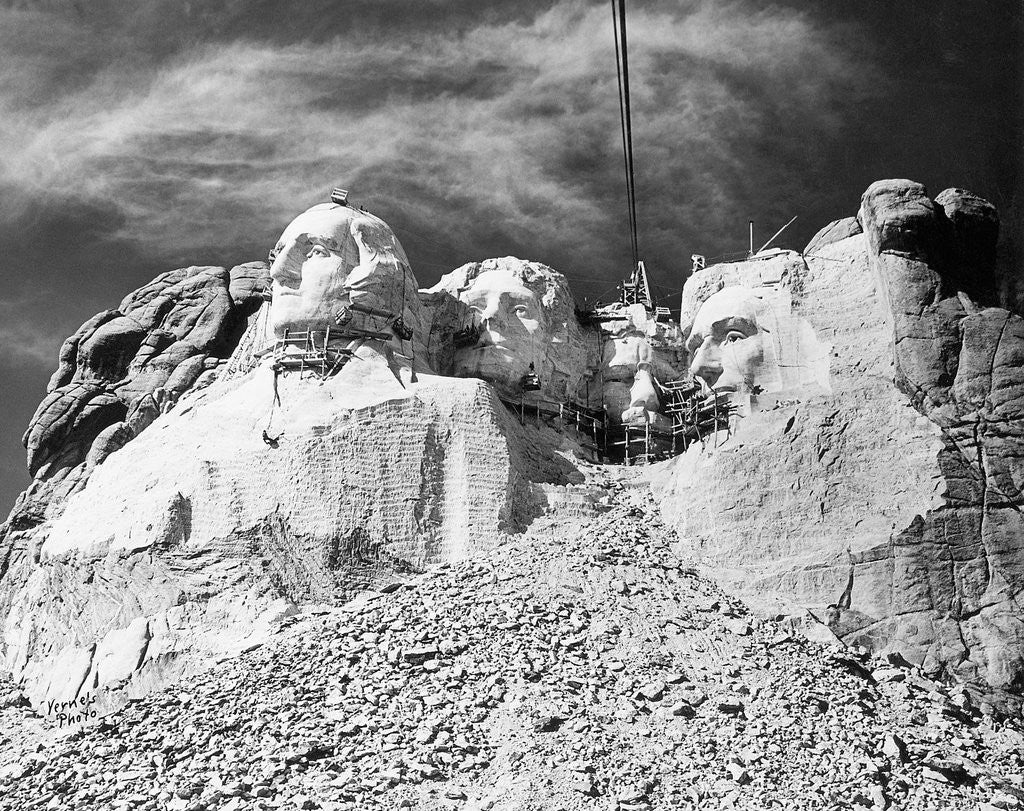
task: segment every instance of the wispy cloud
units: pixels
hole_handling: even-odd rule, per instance
[[[31,53],[9,61],[0,78],[0,181],[19,192],[8,200],[2,216],[14,220],[38,197],[115,205],[122,219],[113,235],[158,255],[187,257],[215,246],[240,250],[239,260],[262,251],[289,218],[340,181],[436,257],[453,264],[500,249],[608,280],[620,273],[626,243],[614,66],[608,7],[567,0],[525,18],[389,38],[379,31],[279,44],[246,36],[198,44],[154,63],[130,54],[104,62],[70,22],[50,35],[51,49],[73,48],[88,77],[58,93],[50,60]],[[751,184],[777,184],[783,197],[794,170],[820,158],[814,144],[833,135],[840,124],[824,99],[864,93],[865,75],[835,43],[834,33],[797,12],[709,1],[684,4],[665,2],[634,7],[630,18],[638,179],[645,242],[660,262],[677,274],[692,250],[721,243],[746,215]]]
[[[48,325],[39,323],[30,308],[26,307],[24,302],[0,301],[0,364],[5,362],[11,365],[55,366],[57,354],[64,337],[53,324]]]

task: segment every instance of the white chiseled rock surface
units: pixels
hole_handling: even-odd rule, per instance
[[[245,376],[222,380],[165,416],[95,470],[86,487],[69,499],[62,514],[36,536],[41,540],[39,565],[23,564],[23,581],[8,577],[11,604],[3,625],[8,664],[36,702],[134,678],[133,690],[213,654],[240,649],[262,634],[295,603],[329,601],[380,573],[440,560],[457,560],[492,543],[499,531],[516,529],[548,495],[531,484],[531,478],[556,490],[572,471],[571,465],[537,449],[559,439],[530,440],[482,381],[419,376],[417,382],[400,383],[380,356],[367,350],[330,380],[282,374],[276,383],[280,402],[272,410],[274,375],[266,364]],[[264,428],[277,447],[263,442]]]
[[[423,807],[566,808],[797,807],[1013,808],[1022,795],[1018,736],[998,716],[1020,712],[1024,623],[1016,597],[1024,587],[1024,320],[997,304],[992,266],[997,219],[992,206],[958,189],[930,198],[920,184],[896,180],[872,185],[857,216],[823,228],[803,255],[785,251],[699,271],[683,290],[683,331],[622,321],[585,340],[571,362],[539,368],[548,381],[580,378],[588,398],[653,421],[657,390],[648,376],[731,373],[738,409],[732,428],[650,468],[617,469],[573,460],[580,447],[530,412],[523,426],[486,382],[415,375],[397,347],[366,347],[333,379],[279,377],[261,365],[268,308],[256,309],[266,267],[178,271],[129,297],[130,304],[163,290],[174,319],[196,317],[181,292],[195,287],[225,303],[208,353],[193,361],[176,348],[161,368],[192,380],[168,401],[144,362],[163,341],[160,312],[135,331],[89,323],[65,345],[59,382],[28,438],[40,474],[0,535],[0,643],[18,689],[0,695],[5,722],[24,693],[51,722],[51,703],[96,700],[100,712],[176,683],[45,756],[17,730],[0,738],[0,796],[59,807],[71,780],[76,803],[123,801],[139,807],[390,807],[417,800]],[[456,368],[455,334],[511,288],[497,284],[468,303],[440,289],[421,293],[425,346],[411,349],[417,362],[446,372]],[[875,652],[831,652],[790,635],[796,630],[827,644],[859,643]],[[142,341],[127,372],[115,362],[129,335]],[[111,393],[126,386],[146,392],[131,408]],[[100,775],[73,774],[67,760],[80,754]],[[700,324],[700,351],[682,346],[691,323]],[[736,595],[779,619],[746,615]],[[459,563],[414,575],[409,571],[440,560]],[[970,681],[953,689],[927,677]],[[746,320],[719,324],[731,307]],[[237,280],[245,294],[225,302]]]

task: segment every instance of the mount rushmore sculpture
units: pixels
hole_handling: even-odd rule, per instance
[[[825,228],[802,254],[783,250],[697,271],[685,284],[678,324],[640,305],[618,302],[586,313],[576,309],[567,277],[543,264],[507,257],[466,264],[421,291],[395,233],[380,218],[338,200],[314,206],[287,225],[266,263],[182,269],[163,275],[89,321],[62,348],[56,373],[25,437],[33,481],[4,525],[0,550],[0,637],[5,665],[35,703],[99,690],[113,703],[252,643],[298,605],[338,600],[387,573],[493,548],[502,533],[517,532],[543,512],[546,501],[582,479],[578,460],[616,462],[609,437],[644,435],[651,451],[645,471],[679,537],[677,555],[765,610],[842,641],[895,651],[929,669],[1016,691],[1024,678],[1024,621],[1016,601],[1022,586],[1021,461],[1024,456],[1024,329],[1019,315],[994,301],[994,209],[965,192],[947,191],[933,200],[911,181],[882,181],[866,191],[858,217]],[[709,402],[717,416],[670,449],[668,438]]]

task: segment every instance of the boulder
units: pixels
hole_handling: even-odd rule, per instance
[[[948,234],[944,219],[936,213],[942,210],[928,195],[924,185],[909,180],[895,179],[874,182],[863,194],[858,218],[867,235],[872,254],[877,255],[886,253],[924,262],[930,259],[937,264],[948,259]]]
[[[941,207],[951,226],[953,271],[959,287],[972,293],[974,297],[986,303],[997,304],[998,281],[996,274],[997,247],[1000,223],[996,208],[989,202],[967,190],[951,188],[940,192],[934,200]]]
[[[123,419],[128,407],[114,394],[108,391],[98,382],[86,381],[66,384],[49,393],[37,408],[24,439],[28,454],[27,461],[30,475],[51,478],[57,470],[77,465],[88,451],[94,438],[108,426]]]
[[[856,235],[862,233],[862,228],[856,217],[846,217],[830,223],[818,231],[808,243],[803,252],[804,255],[812,254],[828,245],[835,243]]]

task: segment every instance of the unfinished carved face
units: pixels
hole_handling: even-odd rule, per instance
[[[629,405],[621,414],[622,424],[642,425],[646,423],[658,424],[667,420],[658,413],[660,408],[660,401],[655,383],[652,364],[647,362],[640,362],[637,367],[629,394]]]
[[[659,323],[641,304],[622,306],[615,304],[600,309],[601,358],[602,404],[607,415],[613,421],[634,424],[656,421],[660,404],[656,381],[667,382],[681,377],[686,370],[674,350],[682,347],[682,336],[676,324]]]
[[[741,287],[730,287],[719,291],[708,298],[697,312],[687,342],[687,348],[692,358],[690,373],[720,391],[758,391],[759,380],[765,370],[765,349],[758,314],[764,310],[764,302],[749,290]]]
[[[415,292],[415,284],[404,252],[390,228],[377,217],[349,207],[330,203],[314,206],[294,219],[282,234],[272,254],[272,299],[270,322],[275,335],[282,336],[285,330],[300,331],[323,330],[337,325],[336,315],[341,307],[367,308],[397,316],[403,312],[408,286]],[[387,327],[388,318],[379,316],[377,325],[363,313],[356,312],[356,324],[366,328],[379,330]]]
[[[561,398],[577,387],[585,372],[581,337],[575,318],[572,299],[564,276],[545,266],[508,257],[465,266],[444,277],[434,289],[446,289],[471,308],[480,338],[475,344],[455,351],[455,375],[481,378],[491,382],[506,394],[519,396],[523,376],[533,371],[538,377],[544,397]]]

